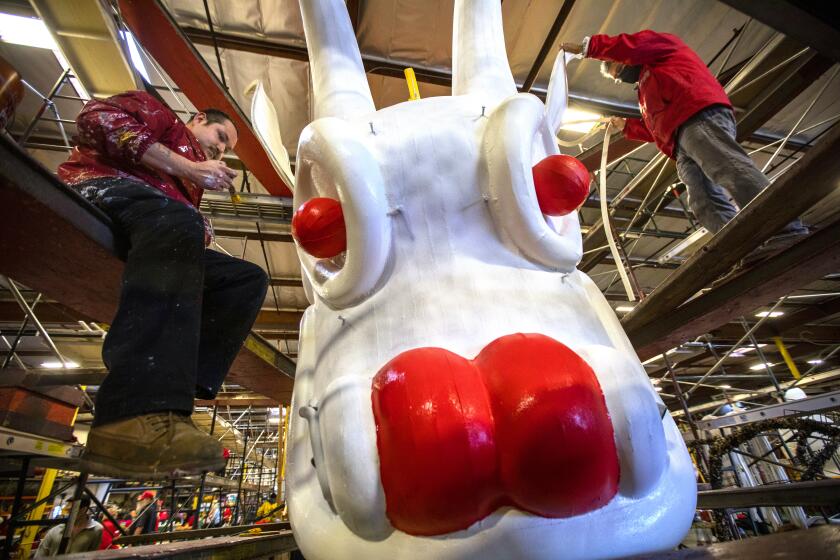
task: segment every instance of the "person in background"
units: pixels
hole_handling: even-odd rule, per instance
[[[635,33],[612,36],[600,34],[585,38],[582,43],[563,43],[561,48],[573,54],[602,61],[601,70],[605,77],[618,83],[634,84],[637,90],[642,119],[611,117],[611,124],[629,139],[655,143],[662,153],[675,160],[679,178],[687,187],[689,206],[699,223],[712,233],[716,233],[768,185],[769,181],[736,140],[736,126],[732,105],[723,88],[696,53],[675,35],[648,30]],[[769,239],[762,250],[767,253],[785,248],[810,232],[799,220],[794,220],[779,234]],[[738,206],[731,202],[730,195]]]
[[[115,538],[120,535],[120,531],[112,521],[107,516],[103,515],[101,523],[103,527],[102,538],[99,548],[99,550],[112,549],[118,549],[117,545],[112,544]],[[119,509],[115,504],[106,504],[106,509],[113,519],[118,519]]]
[[[98,549],[102,541],[103,526],[92,518],[90,510],[91,500],[86,495],[79,498],[79,507],[76,519],[71,530],[69,545],[66,552],[70,553],[94,551]],[[62,523],[51,528],[41,541],[35,554],[35,559],[57,556],[66,525]],[[71,498],[68,502],[72,504],[75,499]]]
[[[144,491],[137,499],[137,503],[136,512],[138,517],[135,520],[134,525],[133,534],[137,535],[142,534],[148,534],[157,532],[158,522],[158,509],[154,494],[150,491]]]
[[[162,102],[146,92],[134,91],[88,102],[77,117],[78,141],[68,160],[59,166],[57,175],[110,217],[115,231],[128,245],[119,305],[101,353],[109,372],[96,394],[96,411],[83,459],[91,469],[120,476],[128,472],[141,477],[214,471],[224,465],[222,446],[216,439],[197,428],[191,420],[194,398],[214,399],[264,300],[269,281],[262,267],[206,248],[212,238],[210,225],[198,210],[205,190],[230,191],[235,173],[221,159],[236,144],[238,132],[230,117],[218,109],[204,109],[184,123]]]
[[[264,523],[272,521],[278,512],[279,508],[276,498],[278,497],[273,491],[258,508],[256,518],[256,523]]]

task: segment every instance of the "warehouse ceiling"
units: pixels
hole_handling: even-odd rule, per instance
[[[552,0],[505,0],[502,5],[508,58],[518,85],[537,72],[532,91],[540,96],[547,84],[557,45],[597,33],[615,34],[649,28],[679,35],[718,74],[729,79],[780,34],[715,0],[576,0],[544,62],[535,69],[535,62],[563,3]],[[219,78],[219,59],[228,90],[247,114],[249,103],[243,91],[254,80],[262,80],[277,112],[284,143],[293,161],[300,132],[312,119],[308,62],[284,54],[283,46],[306,48],[297,0],[210,0],[206,2],[219,48],[217,60],[203,0],[164,0],[164,4]],[[794,291],[776,311],[785,314],[771,318],[756,333],[756,345],[744,340],[716,374],[693,394],[690,405],[711,403],[792,378],[772,338],[780,335],[801,370],[834,371],[840,360],[826,356],[840,344],[840,270],[835,274]],[[348,3],[377,109],[407,100],[406,81],[384,70],[396,66],[415,67],[422,97],[450,95],[446,77],[450,72],[453,1],[360,0]],[[202,209],[213,218],[218,248],[266,267],[274,281],[255,329],[294,358],[297,352],[297,324],[307,301],[300,283],[300,270],[294,245],[288,241],[288,215],[272,210],[290,203],[256,196],[245,200],[260,216],[258,234],[254,218],[238,216],[224,197],[209,197]],[[840,80],[826,70],[771,111],[743,146],[756,150],[798,128],[774,160],[770,177],[782,173],[833,125],[840,111]],[[664,197],[652,215],[628,229],[626,224],[642,200],[626,198],[629,214],[614,217],[642,291],[650,293],[698,246],[664,258],[697,228],[685,211],[686,195]],[[572,61],[568,74],[573,107],[600,114],[637,112],[634,89],[601,78],[596,61]],[[683,383],[695,382],[745,335],[744,325],[738,321],[720,327],[676,349],[666,357]],[[13,64],[36,91],[48,92],[63,68],[50,50],[0,42],[0,55]],[[52,170],[66,157],[57,123],[41,121],[33,131],[31,153]],[[631,307],[618,281],[615,264],[607,257],[587,270],[621,316]],[[608,196],[617,195],[657,153],[648,145],[612,167],[608,177]],[[195,109],[155,63],[141,55],[144,72],[173,109],[187,113]],[[84,367],[101,367],[97,337],[61,338],[62,347]],[[661,380],[662,394],[672,411],[681,408],[667,379],[666,358],[658,357],[645,364],[652,378]],[[20,135],[40,107],[39,98],[29,91],[10,131]],[[53,328],[78,328],[77,318],[57,305],[41,304]],[[0,325],[4,334],[18,327],[14,322],[22,317],[5,292],[0,292]],[[594,193],[579,214],[585,231],[597,225],[600,215]],[[22,357],[37,366],[46,354],[42,343],[32,336]],[[72,120],[83,103],[62,98],[56,103],[61,119]],[[816,207],[804,218],[817,226],[834,216],[835,208]],[[25,1],[0,1],[0,12],[33,15]],[[832,376],[802,386],[810,393],[836,388],[840,385]],[[603,138],[598,136],[564,152],[579,156]],[[749,327],[774,301],[768,301],[745,319]],[[776,149],[773,145],[754,154],[762,166]],[[247,185],[256,194],[267,193],[250,175]],[[675,177],[667,192],[683,193]],[[580,136],[581,132],[563,131],[564,141]],[[76,134],[73,124],[63,124],[68,138]],[[229,395],[244,394],[240,388],[229,387]],[[767,402],[768,395],[742,399]]]

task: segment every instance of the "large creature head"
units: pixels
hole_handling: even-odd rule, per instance
[[[536,96],[517,93],[506,58],[499,0],[455,0],[452,96],[410,101],[376,111],[343,1],[301,1],[314,89],[315,120],[301,133],[293,199],[297,208],[318,197],[339,202],[346,227],[346,251],[330,259],[297,247],[311,306],[304,315],[288,446],[288,503],[297,540],[307,558],[606,558],[669,548],[679,543],[693,517],[695,490],[692,466],[679,433],[650,384],[614,314],[595,285],[575,268],[582,254],[577,213],[548,218],[539,210],[531,167],[558,151],[554,136],[567,105],[565,59],[557,57],[545,106]],[[285,168],[272,110],[258,88],[252,109],[254,123],[281,170]]]

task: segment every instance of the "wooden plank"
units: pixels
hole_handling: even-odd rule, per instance
[[[763,262],[681,306],[664,308],[661,302],[640,319],[626,324],[628,335],[641,360],[647,359],[727,323],[830,273],[840,270],[840,219],[831,226],[817,232],[788,250]],[[671,275],[678,275],[682,270],[684,277],[678,287],[682,289],[684,284],[694,280],[694,275],[701,275],[699,270],[686,267],[712,266],[708,260],[716,257],[702,258],[709,252],[701,251],[697,261],[690,261]],[[718,242],[715,246],[730,251],[738,250],[729,245]],[[658,297],[660,290],[669,289],[663,285],[647,299]],[[711,243],[705,247],[711,251]],[[687,292],[691,286],[682,291]]]
[[[107,217],[56,178],[6,137],[0,135],[0,253],[0,272],[76,311],[81,319],[109,322],[117,309],[123,264],[116,255],[119,249]],[[292,373],[294,363],[260,337],[251,335],[231,368],[228,381],[284,403],[290,402],[292,379],[280,372]]]
[[[64,560],[125,560],[130,559],[145,560],[151,558],[158,560],[216,560],[257,559],[276,557],[283,553],[296,550],[297,546],[291,531],[282,531],[271,534],[248,536],[226,536],[207,539],[140,546],[73,554],[62,556]]]
[[[626,330],[636,332],[671,313],[699,290],[732,268],[737,262],[771,235],[779,231],[788,223],[840,187],[840,160],[837,156],[840,145],[840,128],[831,132],[801,159],[782,177],[764,190],[702,248],[673,273],[649,296],[638,304],[622,321]]]
[[[239,137],[235,152],[248,168],[271,194],[278,196],[291,196],[291,190],[278,175],[252,129],[248,118],[178,26],[159,0],[120,0],[119,5],[123,19],[139,41],[165,70],[197,108],[217,108],[229,114],[237,128]]]

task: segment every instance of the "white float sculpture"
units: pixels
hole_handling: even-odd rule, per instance
[[[499,0],[455,0],[452,96],[410,101],[376,111],[343,0],[301,1],[314,93],[315,120],[301,133],[293,200],[296,208],[315,197],[339,200],[346,225],[346,252],[334,258],[316,258],[297,246],[310,304],[303,317],[288,444],[287,499],[296,540],[307,559],[509,559],[612,558],[676,547],[691,525],[696,499],[694,471],[681,435],[650,383],[614,313],[594,283],[575,267],[583,252],[576,211],[557,218],[542,215],[535,194],[531,167],[558,151],[554,138],[567,104],[565,58],[555,62],[546,106],[534,95],[518,94],[506,59]],[[259,87],[252,106],[255,128],[280,169],[286,159],[265,93]]]

